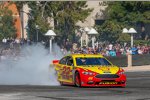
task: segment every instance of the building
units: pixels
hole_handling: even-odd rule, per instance
[[[15,26],[17,30],[17,38],[22,38],[27,39],[28,36],[27,35],[28,24],[29,14],[28,14],[30,9],[29,9],[28,5],[25,4],[25,6],[24,4],[21,12],[19,17],[19,11],[18,11],[16,6],[13,2],[13,4],[9,5],[9,9],[12,10],[13,14],[13,16],[15,19]],[[81,27],[87,27],[91,28],[92,27],[96,24],[99,23],[99,22],[104,20],[103,13],[103,12],[107,6],[107,2],[99,1],[87,1],[88,8],[92,8],[94,9],[91,14],[87,17],[84,23],[80,22],[77,23],[77,25],[79,25]],[[83,34],[83,37],[85,37],[85,34]],[[21,25],[22,22],[22,27]]]
[[[99,1],[87,1],[88,8],[94,8],[93,12],[87,17],[85,22],[84,23],[80,22],[79,22],[76,24],[82,27],[90,27],[88,28],[92,27],[100,21],[103,21],[104,20],[103,16],[103,12],[107,6],[107,2]],[[22,23],[22,29],[20,33],[20,38],[25,38],[26,40],[27,36],[27,32],[28,26],[27,27],[28,22],[29,14],[28,14],[30,9],[29,9],[28,5],[25,4],[23,7],[23,9],[21,13]],[[85,37],[85,34],[83,34],[84,36],[82,37]],[[53,24],[51,20],[52,26]]]
[[[29,10],[30,10],[27,4],[24,4],[22,10],[21,14],[22,22],[22,31],[21,38],[27,39],[28,37],[28,31],[27,33],[28,28],[28,24],[29,14]]]
[[[27,28],[28,21],[29,15],[28,17],[29,9],[28,5],[23,5],[23,9],[21,11],[19,15],[19,12],[15,3],[11,3],[11,4],[8,2],[3,3],[6,5],[4,6],[8,6],[8,9],[12,11],[13,14],[12,15],[15,20],[13,21],[15,21],[14,24],[17,31],[16,34],[17,37],[15,37],[19,39],[22,38],[27,39],[27,30],[28,26]]]
[[[76,24],[84,29],[85,29],[85,27],[90,29],[90,28],[94,27],[95,24],[102,24],[104,22],[105,18],[105,13],[104,12],[107,7],[107,2],[105,1],[87,1],[88,8],[93,8],[93,10],[89,16],[87,17],[83,23],[80,21]],[[89,38],[86,32],[84,31],[83,30],[82,37],[83,41],[89,42]],[[86,44],[87,46],[87,43]]]
[[[93,10],[90,15],[86,18],[84,23],[80,22],[82,21],[77,22],[76,26],[77,25],[78,25],[83,28],[87,27],[90,28],[94,26],[95,24],[99,24],[99,25],[103,23],[106,19],[105,17],[105,13],[104,12],[107,7],[107,1],[87,1],[88,8],[93,8]],[[15,4],[11,4],[9,7],[10,11],[11,9],[13,13],[13,18],[14,16],[16,20],[15,21],[15,26],[17,30],[17,38],[23,38],[27,39],[28,35],[27,37],[28,22],[29,14],[28,14],[30,9],[29,9],[28,5],[24,5],[21,13],[21,16],[19,16],[19,13]],[[148,28],[149,26],[150,25],[145,25],[145,31],[146,33],[150,33]],[[86,35],[85,31],[83,35],[83,40],[85,40]],[[53,27],[54,25],[53,20],[48,21],[50,22]],[[141,30],[136,30],[141,33],[140,31],[142,30],[140,28],[136,28]],[[22,22],[21,22],[20,18],[22,19]],[[22,23],[22,27],[21,24],[21,23]],[[140,27],[139,25],[138,27]]]
[[[97,24],[98,21],[106,19],[104,17],[104,15],[103,10],[104,12],[107,7],[107,2],[105,1],[87,1],[88,8],[93,8],[93,10],[90,15],[86,18],[84,23],[83,23],[80,21],[76,24],[82,27],[90,27],[88,28],[95,26],[93,25]]]

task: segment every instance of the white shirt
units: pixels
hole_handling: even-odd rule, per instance
[[[109,50],[112,50],[113,45],[111,44],[109,44]]]

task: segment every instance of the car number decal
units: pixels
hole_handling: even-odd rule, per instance
[[[62,70],[63,70],[62,73],[62,78],[65,79],[70,79],[72,75],[71,74],[72,71],[70,67],[64,66]]]

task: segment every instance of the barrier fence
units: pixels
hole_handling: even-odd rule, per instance
[[[150,54],[144,54],[142,55],[132,55],[132,66],[139,66],[146,65],[150,65]],[[121,56],[119,57],[106,57],[107,59],[111,61],[114,65],[116,65],[120,67],[127,67],[128,65],[128,60],[127,56]]]

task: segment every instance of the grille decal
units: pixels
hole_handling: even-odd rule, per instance
[[[119,75],[115,74],[99,74],[94,77],[98,78],[119,78]]]

